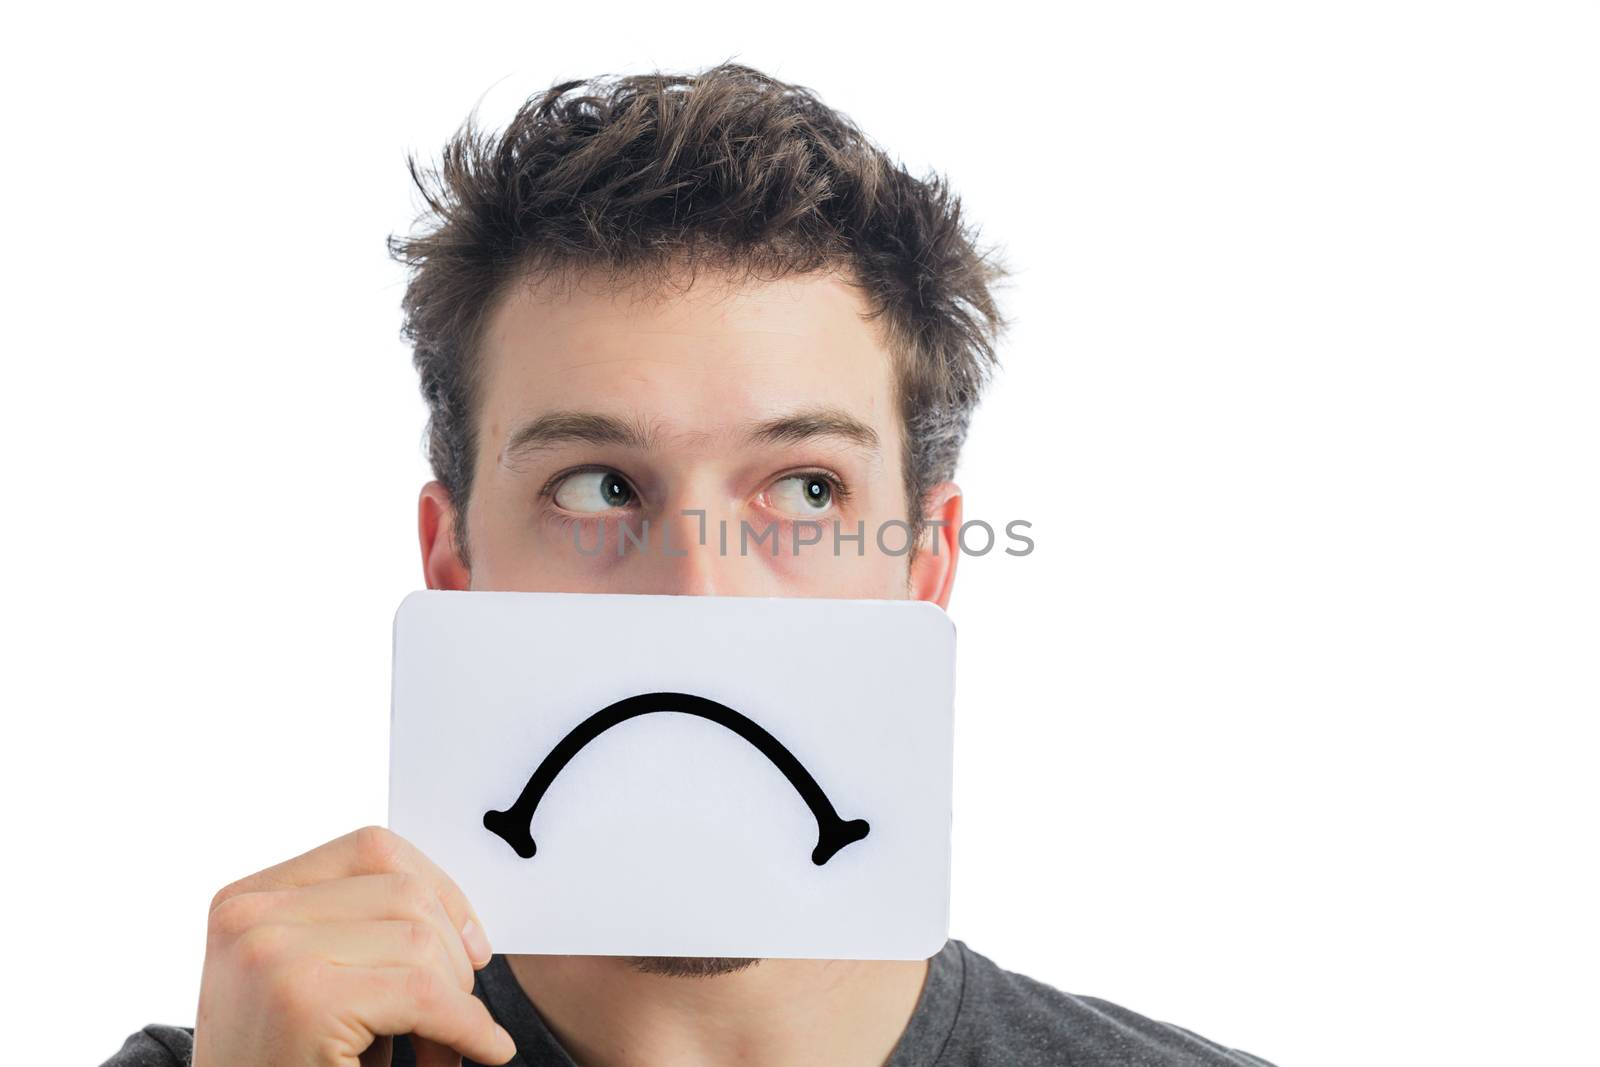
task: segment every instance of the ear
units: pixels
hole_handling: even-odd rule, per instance
[[[908,588],[912,598],[933,601],[947,611],[959,555],[959,532],[962,519],[962,492],[954,482],[943,482],[933,487],[924,498],[924,514],[928,523],[918,544],[918,550],[909,567]]]
[[[466,590],[470,588],[471,576],[469,568],[463,563],[456,549],[455,527],[458,517],[449,494],[441,482],[435,480],[426,484],[421,491],[419,502],[418,529],[426,587],[430,589]]]

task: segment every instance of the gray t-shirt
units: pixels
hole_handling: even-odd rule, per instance
[[[928,975],[913,1014],[885,1067],[1273,1067],[1267,1060],[1217,1044],[1180,1027],[1150,1019],[1097,998],[1072,995],[1002,968],[953,938],[930,961]],[[510,1062],[517,1067],[576,1067],[517,982],[504,956],[496,955],[477,975],[474,991],[515,1040],[519,1055]],[[153,1024],[132,1035],[104,1067],[187,1067],[193,1028]],[[394,1041],[394,1067],[415,1067],[410,1041],[401,1036]]]

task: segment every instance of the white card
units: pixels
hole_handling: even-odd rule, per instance
[[[477,909],[498,953],[926,959],[948,938],[955,627],[938,605],[916,600],[420,591],[403,600],[395,619],[389,824],[453,876]]]

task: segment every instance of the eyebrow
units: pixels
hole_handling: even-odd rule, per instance
[[[501,454],[502,462],[564,444],[614,445],[638,451],[652,451],[659,439],[659,434],[641,418],[627,420],[599,413],[576,411],[558,411],[541,415],[520,426],[510,437]],[[839,408],[820,407],[807,409],[756,423],[745,431],[745,440],[751,444],[793,444],[828,438],[841,440],[871,452],[878,451],[879,437],[872,427]]]
[[[879,439],[874,429],[841,409],[833,408],[815,408],[764,421],[751,428],[746,436],[751,443],[774,444],[798,443],[828,437],[846,441],[869,451],[877,451]]]
[[[512,434],[502,452],[502,461],[568,443],[579,443],[595,445],[616,445],[640,451],[650,450],[657,435],[641,424],[602,414],[576,411],[557,411],[538,416],[520,427]]]

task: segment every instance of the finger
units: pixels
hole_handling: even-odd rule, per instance
[[[371,920],[334,923],[267,925],[254,928],[241,939],[239,951],[259,959],[293,960],[314,958],[345,967],[368,968],[402,967],[430,969],[461,992],[470,992],[471,986],[461,991],[456,966],[433,923],[410,920]]]
[[[460,933],[468,956],[475,968],[486,964],[492,951],[482,924],[464,893],[447,874],[404,838],[381,826],[367,826],[225,887],[213,900],[213,907],[237,893],[300,888],[334,879],[374,874],[409,873],[425,879],[438,895],[454,929]]]
[[[409,967],[349,968],[334,967],[325,978],[325,987],[338,1003],[348,1005],[347,1012],[371,1034],[407,1033],[451,1048],[463,1056],[488,1065],[506,1064],[517,1052],[511,1036],[495,1022],[482,1000],[458,989],[434,969]]]
[[[314,924],[384,920],[427,922],[437,930],[441,944],[450,957],[453,972],[464,991],[472,991],[475,972],[463,942],[436,892],[422,877],[407,873],[343,877],[301,888],[242,893],[220,904],[213,914],[214,924],[241,936],[254,926],[269,924]]]

